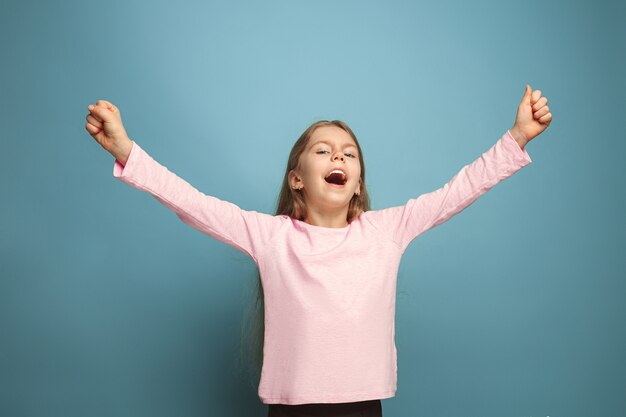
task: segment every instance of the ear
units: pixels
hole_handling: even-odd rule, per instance
[[[288,175],[288,180],[289,184],[292,189],[300,189],[304,186],[302,180],[295,171],[296,170],[291,170]]]
[[[360,195],[361,191],[361,180],[359,176],[359,179],[356,190],[355,189],[355,193],[356,195]]]

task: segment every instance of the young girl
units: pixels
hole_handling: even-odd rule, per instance
[[[186,223],[211,237],[230,245],[252,258],[259,269],[264,300],[264,319],[263,360],[258,394],[262,402],[268,405],[268,416],[382,416],[381,400],[395,396],[397,376],[394,318],[397,273],[402,255],[413,239],[462,211],[496,184],[532,162],[525,148],[528,142],[545,130],[552,120],[546,97],[527,86],[517,112],[515,123],[493,146],[472,163],[465,166],[442,188],[407,201],[406,205],[370,211],[361,147],[351,129],[342,121],[319,121],[306,129],[291,150],[275,216],[243,210],[234,204],[202,193],[157,162],[126,134],[119,109],[105,99],[88,106],[86,129],[100,145],[115,157],[113,175],[129,185],[149,193]]]

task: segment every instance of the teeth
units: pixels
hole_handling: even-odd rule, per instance
[[[345,173],[342,171],[337,169],[332,171],[327,175],[330,175],[334,173],[339,173],[345,176]]]

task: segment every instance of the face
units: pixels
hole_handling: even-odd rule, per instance
[[[303,153],[301,154],[298,167],[290,172],[289,181],[292,188],[301,188],[307,205],[317,205],[321,208],[341,208],[347,206],[355,193],[360,193],[360,181],[361,169],[358,154],[358,149],[350,134],[337,126],[332,125],[318,127],[311,136]],[[333,170],[339,170],[344,173],[337,172],[329,176]]]

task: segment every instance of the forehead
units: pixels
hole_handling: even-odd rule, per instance
[[[356,143],[349,133],[339,127],[332,125],[328,126],[323,126],[316,128],[309,140],[309,146],[312,146],[321,141],[327,142],[332,145],[347,146],[352,146],[356,147]]]

